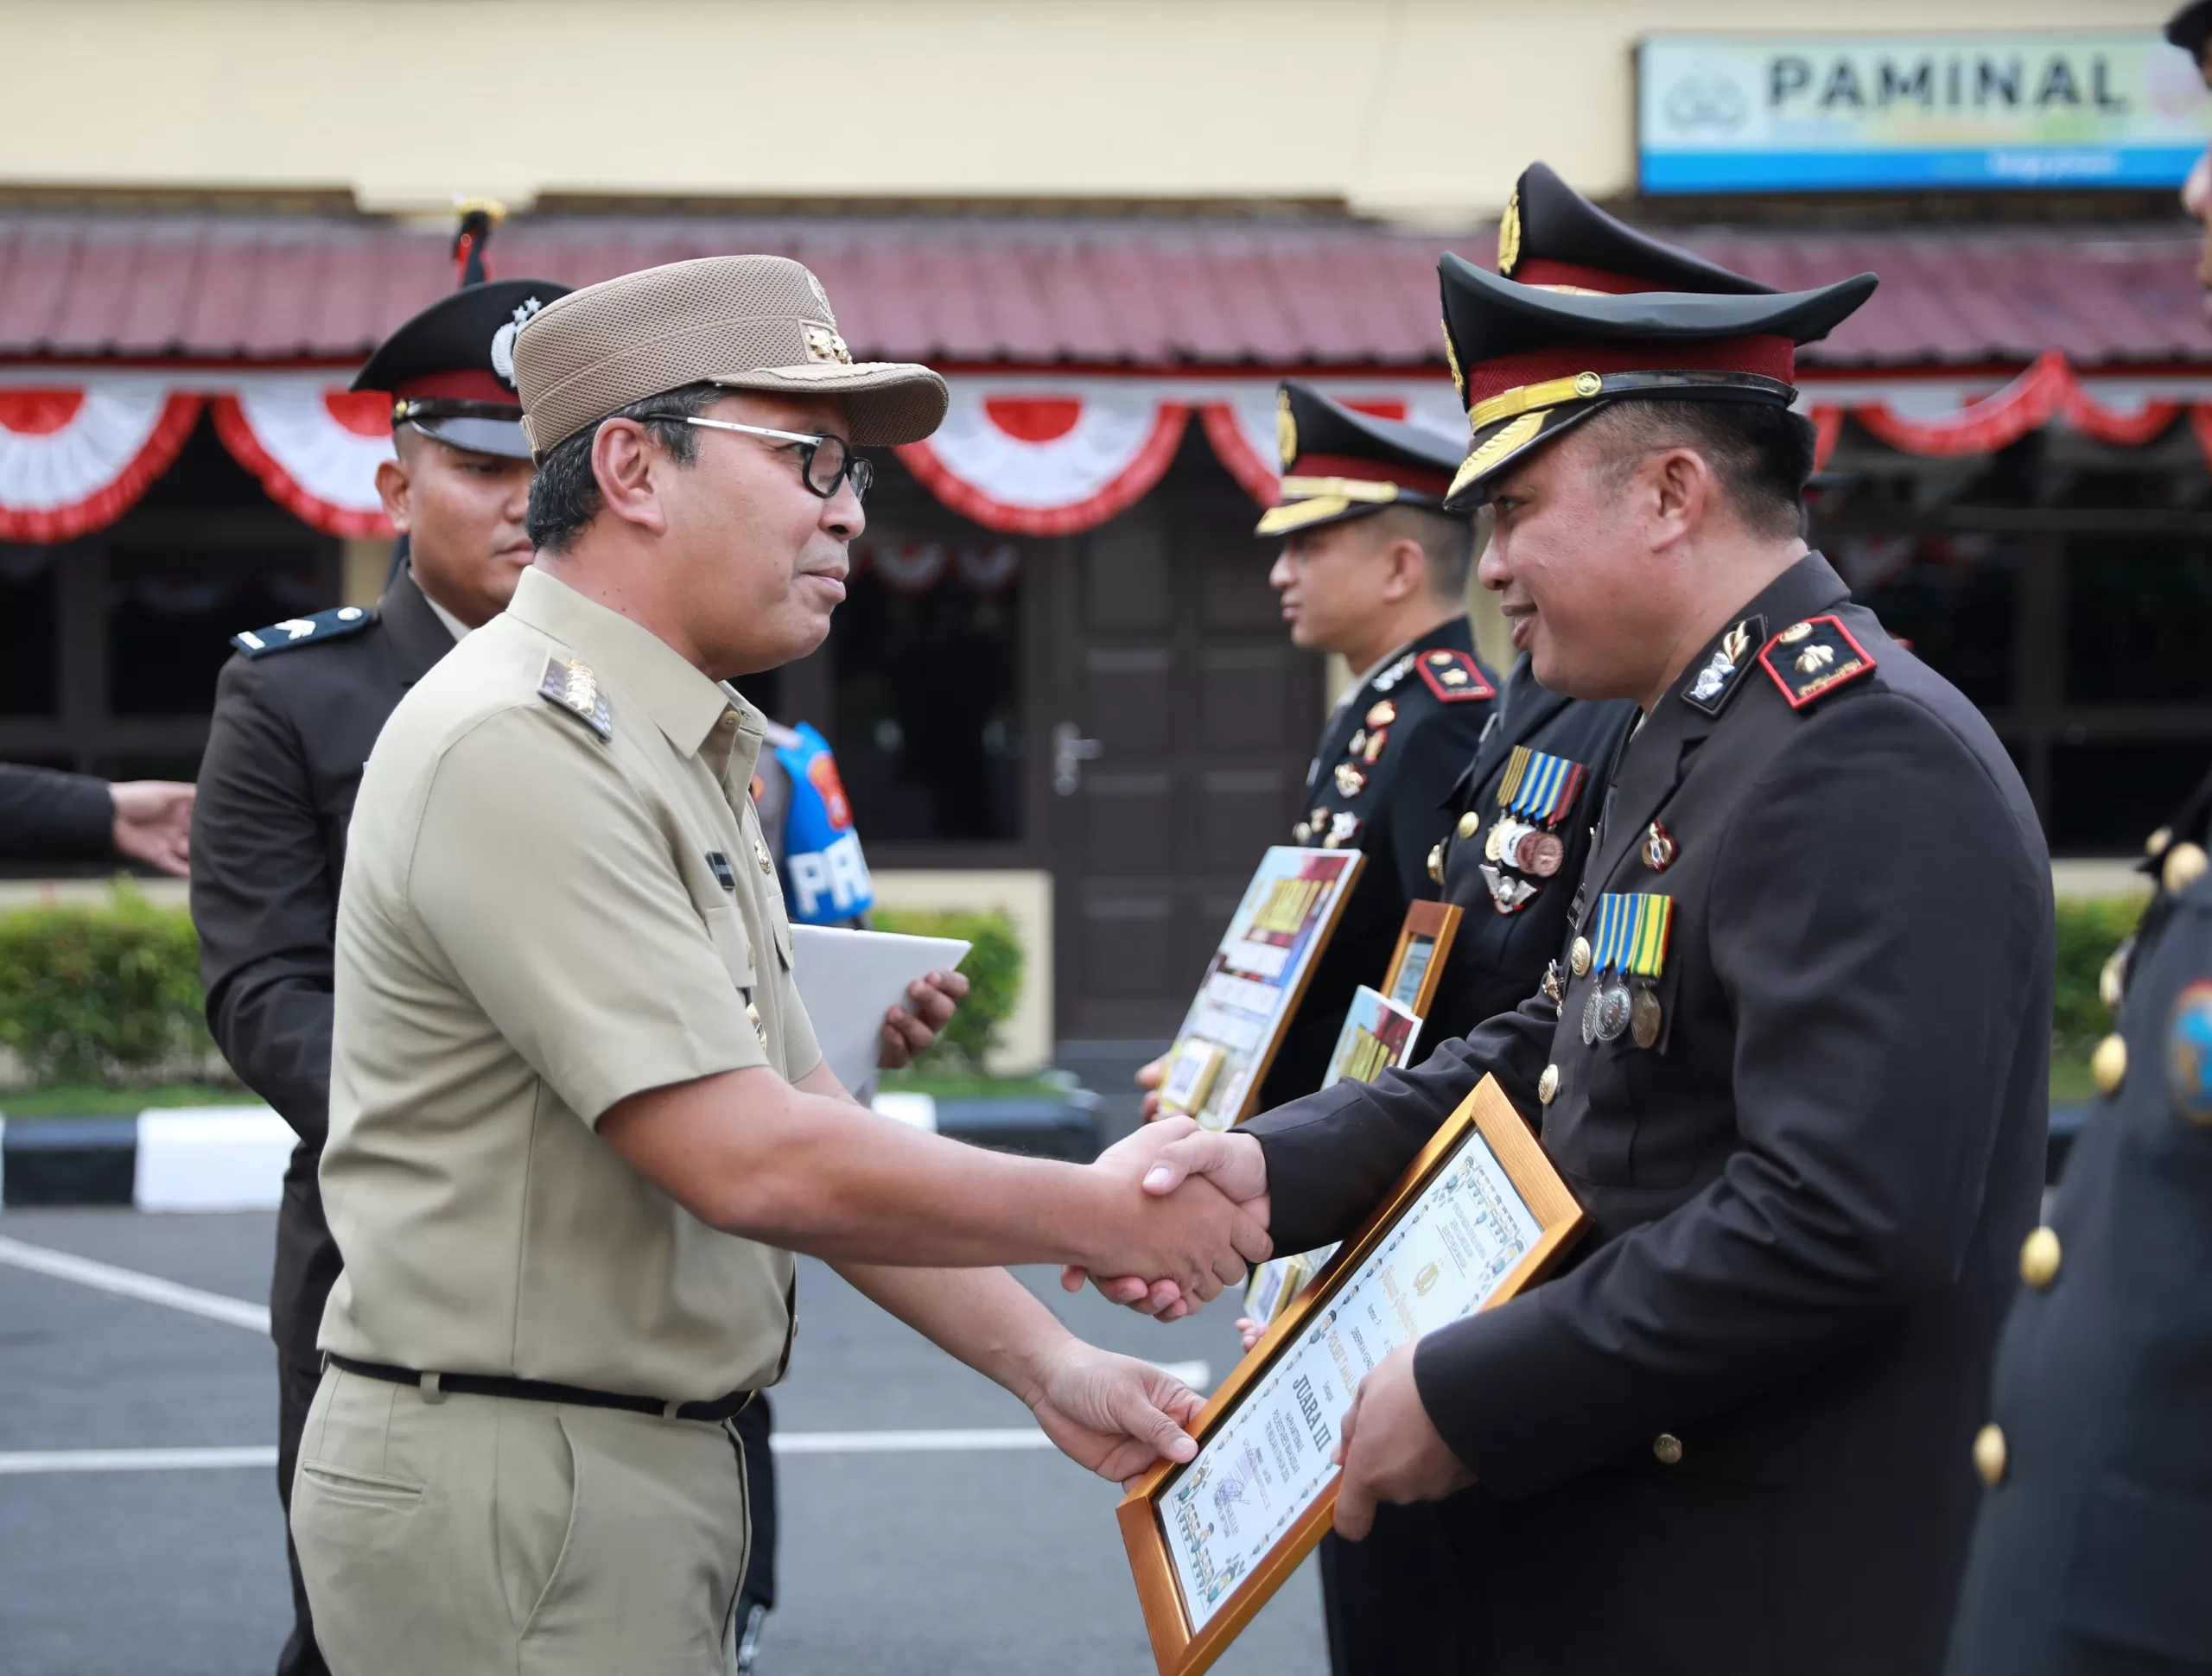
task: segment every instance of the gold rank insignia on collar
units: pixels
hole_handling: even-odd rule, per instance
[[[611,707],[591,669],[581,662],[556,654],[549,657],[538,691],[540,695],[560,708],[580,718],[603,739],[612,739]]]
[[[1689,686],[1682,690],[1683,702],[1710,715],[1718,716],[1737,688],[1738,677],[1749,663],[1752,649],[1765,638],[1765,618],[1755,615],[1740,621],[1726,632],[1719,645]]]
[[[1877,662],[1853,637],[1837,615],[1829,613],[1801,621],[1783,629],[1760,652],[1759,659],[1793,709],[1801,709],[1836,688],[1873,671]]]

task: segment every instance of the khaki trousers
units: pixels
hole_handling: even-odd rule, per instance
[[[516,1676],[702,1676],[728,1670],[728,1623],[750,1540],[742,1455],[729,1426],[581,1406],[457,1394],[431,1400],[416,1387],[370,1379],[327,1367],[308,1415],[293,1488],[291,1525],[322,1651],[334,1676],[514,1673]]]

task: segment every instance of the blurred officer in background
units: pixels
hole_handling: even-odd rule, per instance
[[[14,764],[0,764],[0,860],[35,862],[67,862],[117,859],[138,861],[175,876],[188,877],[194,787],[189,784],[155,781],[111,783],[98,777]]]
[[[2018,1291],[1999,1349],[1991,1415],[1973,1451],[1986,1488],[1953,1641],[1949,1676],[2136,1676],[2212,1670],[2212,778],[2206,778],[2171,824],[2151,835],[2145,867],[2157,887],[2138,930],[2107,965],[2102,990],[2119,1019],[2091,1060],[2102,1097],[2075,1143],[2047,1219],[2018,1248]]]

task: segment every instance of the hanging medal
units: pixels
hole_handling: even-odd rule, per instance
[[[1516,908],[1535,894],[1565,864],[1565,843],[1554,828],[1574,805],[1587,775],[1584,765],[1521,745],[1511,751],[1495,797],[1502,812],[1487,834],[1484,854],[1502,872],[1510,868],[1522,889],[1515,893]],[[1509,911],[1495,888],[1500,911]]]
[[[1586,1045],[1612,1042],[1630,1032],[1638,1048],[1656,1045],[1664,1021],[1655,986],[1663,967],[1671,922],[1672,898],[1664,895],[1606,893],[1599,897],[1592,963],[1595,981],[1583,1013],[1582,1032]]]

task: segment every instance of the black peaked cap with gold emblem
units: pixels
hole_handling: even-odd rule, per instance
[[[1795,347],[1823,338],[1871,296],[1878,281],[1868,273],[1816,290],[1751,295],[1649,291],[1621,295],[1558,292],[1505,279],[1447,253],[1439,264],[1447,352],[1470,415],[1470,448],[1447,492],[1446,506],[1465,509],[1485,499],[1484,485],[1509,462],[1621,398],[1728,400],[1787,407],[1795,401]]]
[[[1263,513],[1255,530],[1260,536],[1274,536],[1356,517],[1395,504],[1439,511],[1465,451],[1460,442],[1421,426],[1363,413],[1295,382],[1285,381],[1278,391],[1278,441],[1282,468],[1279,503]]]
[[[514,382],[513,341],[520,326],[571,288],[543,279],[485,280],[483,248],[499,216],[494,206],[467,206],[454,250],[461,287],[401,324],[375,351],[349,388],[391,395],[393,429],[410,426],[459,448],[508,458],[530,459],[532,454],[521,424],[523,410]]]
[[[1520,283],[1565,291],[1584,290],[1611,295],[1643,291],[1677,291],[1713,295],[1773,295],[1777,289],[1646,235],[1616,219],[1580,195],[1547,164],[1532,162],[1517,181],[1499,228],[1497,272]]]

